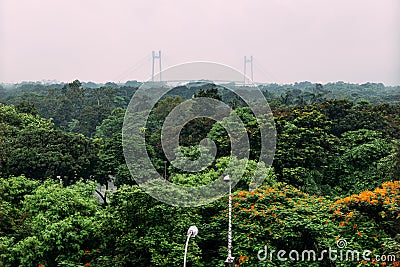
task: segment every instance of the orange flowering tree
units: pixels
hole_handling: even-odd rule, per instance
[[[341,237],[346,239],[351,247],[361,250],[371,250],[373,255],[395,255],[397,259],[400,259],[400,244],[399,240],[400,226],[400,181],[390,181],[384,183],[379,187],[372,191],[364,191],[359,194],[355,194],[335,201],[331,206],[335,219],[334,219],[338,227],[338,233],[337,238]],[[369,265],[378,264],[376,257],[370,262],[364,264]],[[383,266],[391,262],[379,262]]]
[[[377,260],[376,255],[394,256],[399,260],[399,247],[400,212],[399,208],[400,200],[400,182],[384,182],[378,189],[335,200],[329,198],[307,194],[290,185],[283,183],[277,183],[271,187],[264,185],[252,192],[244,191],[235,192],[233,198],[233,254],[236,259],[237,266],[363,266],[391,265],[397,266],[393,259],[383,262]],[[220,240],[218,254],[213,257],[221,259],[212,262],[213,266],[223,266],[223,260],[226,256],[227,218],[226,197],[218,203],[222,211],[213,218],[207,230],[212,233],[209,238]],[[318,260],[322,251],[330,249],[335,250],[356,250],[360,252],[359,261],[355,258],[331,260],[326,254],[322,261],[301,261],[301,251],[314,250]],[[279,260],[277,254],[278,250],[285,250],[287,259],[290,251],[295,250],[300,252],[300,260],[295,259]],[[362,254],[366,249],[372,252],[370,261],[363,261]],[[345,239],[347,247],[338,247],[339,241]]]
[[[317,262],[309,262],[277,261],[276,251],[271,261],[269,253],[273,250],[277,251],[282,249],[288,252],[292,250],[322,250],[334,244],[334,240],[336,226],[332,221],[333,217],[329,210],[331,201],[327,198],[309,195],[285,183],[277,183],[274,187],[262,186],[252,192],[244,191],[237,191],[233,197],[233,223],[234,253],[238,266],[292,266],[297,263],[297,266],[319,266]],[[214,218],[214,223],[219,224],[222,229],[226,229],[227,212],[226,210]],[[226,243],[224,248],[220,250],[220,259],[226,254]],[[222,230],[220,238],[226,237],[226,232]],[[266,246],[268,250],[265,255]]]

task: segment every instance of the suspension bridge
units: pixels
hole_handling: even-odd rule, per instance
[[[168,55],[160,50],[156,51],[153,51],[137,61],[137,62],[114,78],[115,81],[121,82],[125,80],[132,80],[137,72],[141,71],[142,73],[145,68],[151,70],[149,77],[152,77],[146,82],[180,83],[189,81],[190,80],[176,79],[163,79],[163,71],[172,65],[164,64],[169,61],[168,59]],[[242,75],[241,79],[230,80],[226,79],[213,79],[212,82],[222,83],[233,83],[236,85],[242,85],[247,86],[263,84],[267,82],[257,82],[257,78],[254,74],[256,69],[258,75],[269,81],[269,82],[276,81],[275,77],[267,71],[266,72],[259,61],[254,56],[243,56],[243,66],[241,70]]]

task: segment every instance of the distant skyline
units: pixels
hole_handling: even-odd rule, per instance
[[[224,64],[243,71],[243,57],[252,55],[254,59],[254,77],[256,82],[289,83],[305,81],[326,83],[340,81],[356,83],[381,82],[387,85],[400,85],[400,0],[394,0],[218,0],[115,0],[0,0],[0,83],[48,80],[67,82],[77,79],[102,83],[110,81],[147,80],[151,74],[151,50],[163,50],[163,69],[177,64],[194,61],[209,61]]]

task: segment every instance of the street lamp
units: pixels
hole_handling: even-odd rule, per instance
[[[195,237],[198,233],[198,228],[195,226],[190,226],[190,228],[188,230],[187,234],[187,238],[185,247],[184,258],[184,265],[182,266],[186,267],[186,262],[187,252],[188,244],[190,237]]]
[[[231,183],[231,179],[229,175],[227,175],[223,178],[224,182],[230,183],[229,184],[229,211],[228,218],[229,216],[228,233],[228,245],[227,249],[228,255],[226,260],[225,261],[225,266],[228,267],[232,267],[234,263],[234,257],[232,257],[232,211],[232,200]]]

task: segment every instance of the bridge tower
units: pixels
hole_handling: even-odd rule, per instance
[[[158,60],[159,62],[159,80],[161,83],[162,79],[162,75],[161,77],[162,69],[162,63],[161,50],[159,50],[156,54],[156,51],[152,51],[152,82],[154,82],[155,74],[155,60]]]
[[[244,77],[243,82],[244,80],[244,85],[246,85],[246,81],[247,67],[248,62],[250,65],[250,77],[252,81],[254,81],[253,72],[253,56],[250,56],[250,58],[247,58],[245,55],[244,58]]]

